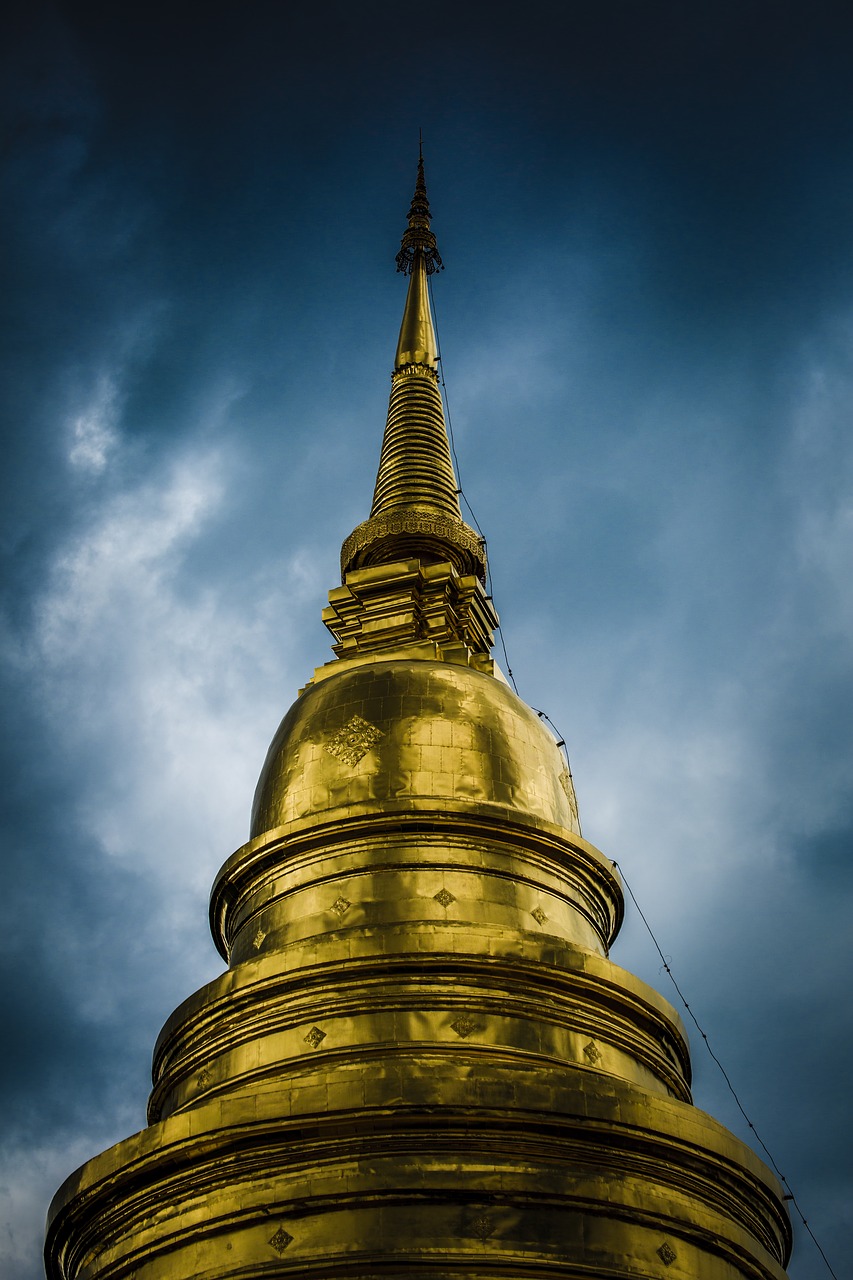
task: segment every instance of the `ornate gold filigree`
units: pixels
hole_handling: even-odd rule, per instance
[[[283,1227],[279,1227],[275,1234],[270,1238],[269,1243],[276,1252],[281,1256],[292,1242],[293,1238]]]
[[[355,714],[343,728],[336,733],[324,744],[328,752],[345,763],[351,765],[357,764],[363,757],[374,743],[378,741],[383,735],[382,731]]]

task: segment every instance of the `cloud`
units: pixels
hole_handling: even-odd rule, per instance
[[[807,24],[781,10],[768,32],[764,4],[719,4],[707,20],[670,6],[499,7],[485,35],[479,17],[435,12],[446,35],[419,64],[391,56],[398,29],[383,11],[288,15],[274,5],[210,11],[202,38],[191,13],[29,4],[7,54],[8,147],[3,174],[6,432],[1,546],[8,555],[0,644],[7,730],[0,742],[5,849],[3,1024],[15,1029],[0,1068],[6,1097],[7,1273],[35,1280],[43,1201],[73,1165],[141,1123],[150,1047],[166,1014],[219,968],[206,931],[205,896],[218,865],[245,836],[253,786],[276,722],[327,646],[318,618],[340,540],[368,509],[401,296],[392,258],[411,188],[418,124],[423,122],[438,241],[449,267],[436,289],[464,486],[489,539],[498,605],[521,694],[553,716],[571,749],[585,829],[624,869],[723,1055],[767,1115],[790,1175],[805,1170],[807,1208],[846,1249],[848,1004],[851,813],[851,392],[848,21],[820,3]],[[613,958],[665,990],[666,976],[631,912]],[[700,1067],[699,1097],[728,1122],[725,1099]],[[803,1245],[791,1277],[817,1280]]]
[[[0,1246],[4,1280],[30,1280],[37,1274],[38,1262],[34,1256],[33,1243],[43,1233],[45,1208],[42,1203],[43,1187],[51,1185],[59,1186],[67,1174],[91,1155],[87,1138],[78,1134],[57,1140],[34,1142],[30,1136],[16,1144],[6,1146],[0,1155],[0,1220],[3,1224]],[[132,1116],[129,1109],[123,1120],[133,1128],[138,1117]],[[110,1132],[101,1127],[101,1137],[109,1142]]]
[[[175,886],[192,886],[199,897],[208,890],[214,858],[221,856],[223,836],[243,839],[248,805],[265,748],[270,716],[251,714],[266,699],[268,683],[280,683],[290,644],[279,584],[301,595],[311,572],[298,550],[284,567],[280,581],[273,583],[273,565],[259,567],[253,613],[243,615],[213,580],[200,587],[185,573],[185,561],[223,515],[231,460],[224,446],[206,445],[170,457],[148,480],[107,497],[93,512],[90,523],[58,550],[47,584],[34,606],[34,624],[23,664],[36,680],[43,716],[48,718],[65,754],[79,761],[78,818],[107,856],[134,861]]]
[[[115,449],[118,439],[115,427],[116,409],[116,388],[110,377],[101,377],[91,402],[84,411],[73,418],[69,425],[70,438],[67,456],[72,467],[95,474],[101,473],[107,464],[110,453]]]

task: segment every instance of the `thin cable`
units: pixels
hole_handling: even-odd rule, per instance
[[[447,389],[445,380],[437,315],[431,277],[427,276],[427,280],[436,338],[440,385],[442,392],[450,446],[458,485],[457,494],[465,503],[473,523],[482,541],[486,562],[486,589],[490,599],[494,598],[493,580],[489,561],[487,540],[469,500],[462,487],[460,466],[456,449]],[[496,629],[504,658],[507,674],[517,696],[519,691],[510,663],[502,627],[499,621]]]
[[[620,864],[614,860],[612,864],[619,871],[621,878],[662,962],[663,967],[670,979],[683,1005],[700,1034],[711,1057],[719,1069],[741,1114],[788,1194],[783,1198],[791,1203],[834,1280],[838,1279],[813,1231],[807,1221],[792,1189],[744,1108],[728,1074],[720,1060],[711,1047],[708,1037],[686,999],[647,919],[641,908]]]
[[[578,825],[578,833],[582,836],[582,830],[570,759],[566,741],[556,725],[547,713],[532,706],[531,708],[539,718],[545,721],[551,728],[558,740],[556,744],[564,753],[569,782],[575,797],[574,815]]]

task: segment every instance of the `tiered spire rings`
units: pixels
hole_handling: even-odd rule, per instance
[[[439,354],[426,279],[442,266],[431,227],[422,157],[406,228],[397,259],[398,270],[410,277],[396,354],[390,401],[370,519],[357,527],[343,545],[341,559],[344,581],[348,571],[417,557],[425,564],[449,562],[460,576],[474,575],[483,583],[486,577],[486,553],[482,538],[462,519],[437,373]]]

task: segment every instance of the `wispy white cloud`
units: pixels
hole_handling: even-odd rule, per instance
[[[78,818],[107,855],[127,859],[204,896],[216,866],[245,835],[250,800],[270,732],[269,687],[288,687],[285,673],[290,647],[285,601],[306,591],[313,575],[301,551],[287,564],[259,566],[254,608],[248,617],[209,573],[201,587],[184,571],[185,561],[223,514],[230,462],[222,447],[193,448],[167,463],[152,479],[112,496],[93,512],[90,524],[59,551],[45,589],[37,603],[29,662],[40,688],[42,712],[71,757],[79,761]]]
[[[850,416],[853,403],[853,360],[849,354],[853,347],[853,320],[837,323],[829,351],[809,363],[799,404],[795,408],[791,445],[784,461],[783,478],[794,523],[797,563],[793,567],[816,593],[810,613],[800,619],[810,629],[816,625],[849,637],[853,629],[853,438],[850,431]]]
[[[118,411],[116,386],[112,378],[103,374],[98,382],[90,402],[83,411],[73,416],[68,425],[69,444],[67,454],[69,463],[76,469],[96,474],[101,473],[107,465],[108,459],[118,443],[117,423]]]
[[[44,1187],[52,1185],[58,1187],[71,1171],[92,1155],[88,1137],[72,1134],[54,1137],[50,1142],[35,1142],[29,1134],[16,1143],[8,1143],[0,1151],[0,1258],[2,1262],[4,1280],[32,1280],[38,1270],[38,1249],[33,1247],[43,1234],[46,1205],[43,1201]],[[138,1126],[138,1117],[128,1108],[124,1115],[116,1116],[117,1126],[108,1128],[98,1124],[105,1145],[123,1135],[121,1125],[127,1125],[126,1134]]]

